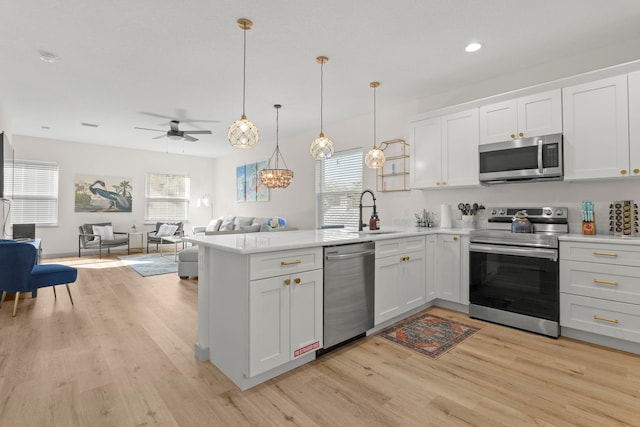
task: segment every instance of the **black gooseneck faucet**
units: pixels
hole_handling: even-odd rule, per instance
[[[372,191],[367,189],[362,192],[360,196],[359,207],[359,222],[358,231],[363,231],[363,228],[366,224],[363,223],[362,216],[363,207],[373,207],[373,215],[375,216],[377,215],[376,204],[376,198],[373,192]],[[373,201],[373,205],[371,205],[363,206],[362,202],[363,196],[367,193],[371,194]]]

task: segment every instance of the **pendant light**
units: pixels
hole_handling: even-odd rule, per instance
[[[260,178],[262,183],[269,188],[287,188],[293,179],[293,171],[289,170],[279,149],[279,110],[282,106],[276,103],[274,107],[276,110],[276,147],[272,155],[269,160],[266,168],[260,171]],[[281,159],[285,169],[279,169],[279,162]]]
[[[228,133],[228,139],[233,147],[241,149],[250,149],[255,147],[259,140],[259,133],[255,124],[248,120],[245,114],[245,97],[246,75],[246,31],[252,29],[253,25],[252,21],[246,18],[242,18],[237,21],[238,26],[243,30],[244,36],[243,72],[243,112],[241,118],[233,123],[229,128]]]
[[[315,61],[321,64],[321,76],[320,83],[321,81],[320,112],[320,132],[319,137],[312,142],[310,148],[310,153],[314,160],[321,160],[332,157],[334,150],[333,142],[323,134],[323,65],[327,62],[329,58],[325,56],[318,56]]]
[[[369,86],[373,88],[373,94],[374,92],[373,101],[373,147],[367,154],[365,158],[365,163],[368,168],[376,169],[383,168],[385,161],[385,157],[384,153],[381,149],[376,146],[376,88],[380,86],[380,83],[376,81],[370,82]]]

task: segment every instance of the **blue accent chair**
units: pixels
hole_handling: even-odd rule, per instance
[[[3,294],[0,298],[0,308],[7,293],[15,293],[15,299],[13,313],[15,318],[20,292],[30,292],[43,287],[52,286],[56,298],[55,285],[65,284],[68,293],[73,306],[72,296],[68,284],[76,281],[78,269],[60,264],[48,264],[36,265],[37,250],[33,244],[6,240],[0,242],[0,272],[0,290]]]

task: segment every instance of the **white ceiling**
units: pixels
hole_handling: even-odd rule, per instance
[[[182,120],[181,129],[211,129],[214,135],[197,135],[199,142],[184,142],[184,154],[215,157],[232,151],[225,137],[229,124],[242,114],[242,32],[235,23],[240,16],[252,19],[255,28],[247,32],[247,76],[246,115],[261,129],[262,141],[273,143],[275,123],[274,103],[284,104],[280,114],[280,137],[311,129],[319,131],[320,69],[314,57],[325,54],[331,59],[325,66],[325,124],[372,112],[372,91],[368,82],[378,79],[382,84],[377,90],[377,108],[407,102],[577,54],[640,37],[640,1],[634,0],[312,0],[109,0],[0,0],[0,102],[10,117],[14,134],[159,151],[167,151],[166,139],[151,139],[160,133],[136,130],[135,126],[168,130],[168,117]],[[48,50],[61,58],[53,64],[40,61],[38,50]],[[464,53],[464,45],[473,40],[481,41],[485,48],[473,54]],[[81,126],[81,122],[100,124],[97,128]]]

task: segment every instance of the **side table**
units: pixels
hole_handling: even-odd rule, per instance
[[[139,250],[143,252],[144,252],[144,233],[140,232],[128,232],[129,240],[129,247],[130,251],[133,250]]]
[[[164,258],[163,251],[163,244],[167,243],[171,243],[174,244],[174,262],[178,262],[178,245],[180,242],[183,246],[183,250],[184,248],[184,243],[182,239],[182,237],[176,236],[169,236],[165,237],[160,237],[160,256]]]

